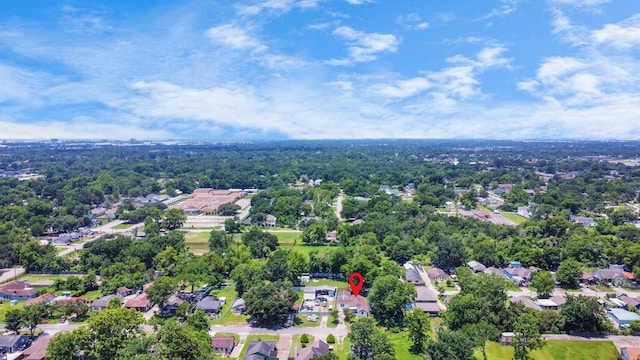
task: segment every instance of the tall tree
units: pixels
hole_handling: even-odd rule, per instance
[[[565,304],[560,311],[560,314],[565,321],[564,331],[585,332],[595,332],[605,330],[606,318],[604,311],[595,298],[589,298],[579,295],[578,297],[569,295]]]
[[[173,230],[182,227],[184,223],[187,219],[187,215],[180,209],[174,208],[175,209],[170,209],[164,212],[163,227],[169,230]]]
[[[560,263],[560,265],[556,273],[556,277],[558,281],[563,288],[572,289],[577,289],[579,286],[579,282],[582,274],[581,269],[581,264],[576,260],[572,258],[568,258]]]
[[[153,303],[157,304],[161,309],[164,305],[164,304],[169,298],[176,287],[176,283],[174,279],[166,276],[162,276],[155,279],[152,285],[146,291],[148,299]]]
[[[430,328],[430,317],[420,309],[415,309],[413,312],[405,316],[405,324],[409,331],[409,338],[413,343],[411,350],[414,353],[420,354],[424,353],[429,336]]]
[[[230,245],[232,241],[232,237],[224,231],[218,230],[211,230],[209,238],[209,246],[210,250],[219,254],[223,254],[227,250]]]
[[[23,316],[24,310],[20,309],[11,309],[6,312],[5,318],[5,329],[9,331],[16,332],[16,333],[22,328],[23,320]]]
[[[353,353],[356,359],[363,359],[363,360],[384,358],[388,357],[393,359],[395,355],[395,350],[385,333],[384,333],[375,326],[373,318],[361,318],[352,323],[348,338],[351,343]]]
[[[210,359],[212,355],[211,340],[206,331],[195,331],[182,324],[180,324],[174,320],[168,320],[162,326],[158,332],[158,341],[155,347],[155,352],[165,359]]]
[[[496,340],[500,334],[500,330],[495,326],[486,322],[487,321],[483,320],[476,323],[466,325],[462,328],[462,332],[466,334],[468,338],[473,340],[475,347],[480,348],[484,360],[487,360],[486,347],[486,342],[489,341]]]
[[[71,359],[88,349],[91,343],[92,337],[87,327],[80,327],[70,332],[59,332],[52,338],[47,347],[46,354],[46,359],[53,360],[66,360]]]
[[[124,346],[128,340],[141,336],[142,332],[140,326],[144,321],[142,315],[134,309],[118,308],[120,309],[106,309],[100,312],[89,320],[89,328],[93,341],[93,346],[90,354],[100,360],[114,359],[119,349]]]
[[[260,324],[269,326],[281,324],[285,322],[288,314],[297,299],[297,295],[290,285],[283,282],[272,282],[265,280],[250,287],[244,294],[246,313],[250,315]]]
[[[368,299],[371,306],[375,310],[374,315],[380,324],[387,326],[388,328],[392,327],[401,326],[403,322],[403,317],[407,304],[412,304],[416,296],[416,291],[413,284],[400,281],[398,278],[392,275],[386,275],[375,278],[372,289]]]
[[[513,345],[515,353],[513,358],[516,360],[528,360],[532,359],[528,352],[530,351],[542,347],[544,343],[541,338],[538,327],[539,319],[533,312],[527,311],[520,315],[520,316],[515,324],[514,331],[515,336],[513,340]]]
[[[427,346],[427,353],[432,360],[469,360],[474,359],[473,352],[473,343],[465,334],[460,331],[440,330],[436,341],[430,340]]]
[[[34,304],[36,305],[25,306],[22,315],[23,325],[28,328],[32,337],[35,331],[42,320],[44,315],[43,308],[43,304]]]
[[[555,281],[552,275],[547,271],[540,270],[534,273],[531,281],[531,285],[536,291],[540,297],[544,298],[548,298],[552,292],[555,287]]]

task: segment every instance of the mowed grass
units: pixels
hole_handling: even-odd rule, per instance
[[[618,359],[619,354],[613,342],[607,341],[545,341],[545,346],[541,349],[530,352],[534,360],[614,360]],[[514,353],[513,347],[509,346],[503,346],[495,342],[489,342],[486,347],[488,359],[503,359],[508,360],[513,359]],[[482,354],[478,350],[475,354],[476,359],[482,359]]]
[[[278,241],[280,244],[284,243],[293,244],[294,242],[298,244],[302,243],[302,232],[300,231],[288,231],[284,232],[276,231],[269,231],[269,234],[270,233],[277,236],[278,237]]]
[[[3,300],[0,304],[0,323],[4,323],[6,319],[6,314],[9,310],[16,309],[23,309],[24,307],[24,301],[19,301],[17,305],[15,306],[11,306],[10,301],[11,300]]]
[[[387,336],[394,347],[395,351],[395,359],[405,359],[412,360],[410,359],[420,360],[424,358],[422,355],[410,353],[410,349],[413,343],[409,340],[408,333],[404,331],[396,333],[387,332]]]
[[[112,227],[114,229],[122,230],[123,229],[128,229],[135,225],[136,224],[130,223],[121,223],[123,224],[119,224]]]
[[[502,212],[499,214],[517,224],[519,224],[523,223],[527,221],[528,220],[514,213]]]
[[[185,232],[185,245],[188,249],[197,250],[209,250],[208,240],[209,242],[210,232]]]

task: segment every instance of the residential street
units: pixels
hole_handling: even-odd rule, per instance
[[[8,281],[18,277],[24,273],[25,269],[21,267],[17,267],[13,268],[9,268],[1,269],[0,272],[0,284]]]

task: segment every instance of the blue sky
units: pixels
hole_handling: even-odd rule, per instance
[[[455,1],[429,0],[374,0],[116,1],[47,1],[3,0],[0,4],[0,139],[75,138],[116,139],[297,139],[402,138],[563,139],[640,139],[640,0],[479,0]]]

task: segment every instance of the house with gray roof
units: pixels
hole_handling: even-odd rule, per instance
[[[0,335],[0,353],[13,353],[19,351],[29,343],[29,337],[25,335]]]
[[[406,281],[412,283],[417,286],[425,285],[424,281],[416,269],[412,267],[413,268],[410,268],[406,269],[405,277]]]
[[[210,314],[217,314],[220,312],[221,306],[221,302],[215,299],[215,297],[211,296],[207,296],[202,299],[196,304],[195,310],[203,310],[205,313]]]
[[[278,360],[277,346],[275,341],[253,341],[249,343],[249,344],[243,360]]]

